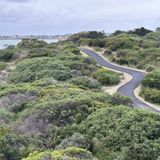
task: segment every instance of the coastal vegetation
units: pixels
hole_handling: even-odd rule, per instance
[[[119,83],[122,75],[114,72],[97,65],[93,58],[83,56],[78,48],[79,45],[83,44],[105,49],[105,55],[112,60],[114,55],[116,60],[119,51],[124,52],[127,50],[126,54],[131,54],[131,51],[141,57],[140,50],[143,55],[142,62],[148,62],[142,68],[148,67],[149,74],[147,75],[142,84],[142,96],[152,102],[159,103],[159,64],[158,60],[159,50],[153,32],[143,31],[143,36],[139,35],[139,29],[137,35],[129,33],[122,33],[115,35],[106,36],[103,32],[85,32],[73,35],[65,41],[61,41],[57,43],[48,44],[43,41],[32,39],[23,39],[17,46],[0,50],[0,70],[6,73],[3,83],[0,83],[0,159],[5,160],[59,160],[63,159],[84,160],[151,160],[157,160],[160,155],[160,114],[138,109],[133,109],[131,99],[117,94],[111,95],[102,91],[102,86],[111,86]],[[131,63],[126,57],[127,65],[133,64],[136,68],[139,62]],[[152,53],[157,59],[151,60]],[[144,39],[142,45],[137,42]],[[151,38],[147,38],[149,33]],[[124,56],[119,57],[124,60]]]
[[[138,28],[133,30],[127,31],[116,31],[110,35],[106,35],[102,32],[93,36],[91,36],[95,38],[90,38],[90,32],[88,32],[84,33],[84,32],[73,35],[71,37],[69,40],[72,41],[74,40],[77,45],[82,46],[88,46],[93,48],[94,50],[102,52],[103,56],[107,57],[110,61],[118,64],[127,66],[147,71],[148,73],[142,85],[141,91],[140,95],[150,102],[160,104],[159,93],[160,92],[159,87],[159,82],[160,76],[159,78],[160,60],[160,32],[158,28],[156,31],[152,31],[147,29],[143,28]],[[74,38],[74,37],[76,37],[76,42]]]
[[[154,103],[160,104],[160,70],[158,69],[156,70],[155,70],[149,73],[145,78],[142,83],[142,87],[141,94],[145,99],[146,100],[147,100]]]

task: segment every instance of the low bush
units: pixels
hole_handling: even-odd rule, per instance
[[[153,88],[143,88],[142,90],[141,88],[141,93],[139,94],[143,97],[144,97],[145,100],[150,102],[153,103],[160,104],[160,90]]]
[[[136,160],[157,160],[160,155],[160,117],[158,114],[126,107],[123,105],[132,106],[131,99],[116,94],[112,96],[100,90],[101,85],[110,85],[117,84],[120,80],[120,74],[114,72],[100,67],[96,63],[92,58],[82,56],[77,48],[81,40],[89,45],[94,45],[100,49],[105,44],[106,50],[105,54],[110,57],[120,61],[120,63],[131,65],[144,68],[151,67],[147,70],[151,70],[159,66],[159,48],[149,48],[154,47],[157,41],[136,35],[119,32],[114,38],[114,35],[106,36],[100,32],[87,32],[71,36],[69,40],[52,44],[48,44],[42,41],[27,39],[18,44],[18,47],[10,48],[15,54],[7,59],[4,55],[2,66],[7,62],[14,61],[17,68],[9,70],[9,76],[6,77],[8,83],[0,84],[0,159],[5,160],[20,160],[24,157],[24,160],[65,159],[85,159],[96,160],[90,152],[101,160],[111,159]],[[153,71],[147,75],[142,88],[147,99],[159,103],[159,76],[159,72]],[[8,47],[5,51],[9,51]]]
[[[88,32],[82,32],[72,35],[68,38],[68,41],[77,42],[81,39],[83,38],[94,39],[104,38],[105,34],[106,33],[94,31],[90,31]]]
[[[143,97],[144,97],[145,100],[150,102],[160,104],[160,70],[156,69],[158,70],[154,70],[146,75],[145,79],[142,82],[142,86],[140,95]]]
[[[142,84],[144,87],[155,88],[160,89],[160,70],[155,70],[151,72],[145,77],[145,78],[142,83]]]
[[[160,126],[160,118],[159,114],[157,114],[145,111],[127,108],[122,106],[120,107],[115,107],[105,108],[98,110],[90,115],[82,124],[80,128],[81,128],[81,133],[85,134],[92,142],[93,146],[92,151],[97,158],[101,160],[111,159],[140,160],[138,159],[147,160],[157,160],[160,155],[160,151],[159,140],[160,134],[159,130]]]
[[[80,76],[82,77],[77,77],[70,80],[70,82],[76,85],[79,85],[77,86],[83,89],[100,89],[101,87],[101,82],[100,84],[97,80],[84,76]]]
[[[46,48],[34,48],[30,50],[29,51],[29,52],[27,56],[29,57],[27,58],[41,57],[52,57],[56,55],[57,53],[58,55],[58,51],[56,50],[50,50]]]
[[[110,102],[114,105],[123,105],[132,107],[132,102],[131,98],[123,96],[121,96],[121,95],[117,93],[113,95],[112,98],[112,102]]]
[[[15,53],[14,49],[2,49],[4,50],[0,50],[0,61],[2,61],[7,62],[12,60],[13,56]]]
[[[80,50],[72,43],[70,44],[68,44],[63,47],[62,51],[69,52],[70,52],[76,55],[80,55]]]
[[[119,74],[109,70],[102,68],[98,70],[94,73],[93,74],[93,78],[97,79],[102,85],[114,85],[119,83],[120,81],[120,79]]]
[[[23,158],[22,160],[49,160],[53,159],[54,160],[60,160],[64,159],[69,160],[96,160],[98,159],[94,158],[92,154],[88,151],[84,149],[72,147],[70,147],[63,150],[48,151],[40,152],[41,153],[35,152],[31,153],[28,158]]]
[[[160,49],[158,48],[146,48],[148,49],[138,50],[132,49],[128,49],[118,50],[114,55],[113,53],[107,56],[111,57],[111,59],[115,60],[113,61],[122,65],[127,65],[133,67],[139,68],[140,69],[144,69],[144,70],[148,68],[148,66],[155,66],[155,68],[160,66],[158,60],[159,62],[160,56]]]
[[[129,35],[125,33],[121,33],[121,34],[116,35],[118,36],[111,36],[106,38],[106,47],[113,51],[116,51],[120,49],[137,49],[139,48],[138,44],[139,46],[139,40],[137,36],[135,36]]]
[[[47,43],[41,40],[33,39],[25,38],[27,39],[23,39],[18,45],[17,44],[18,48],[27,49],[39,48],[43,48],[47,46]]]
[[[7,68],[8,64],[4,62],[0,62],[0,71],[3,70],[5,70]]]
[[[52,77],[60,81],[64,81],[71,78],[71,73],[69,68],[65,67],[64,66],[61,61],[55,61],[55,59],[53,58],[44,57],[42,58],[37,58],[29,59],[25,60],[17,65],[15,70],[9,76],[11,81],[15,83],[24,82],[31,82],[44,78]]]
[[[68,147],[76,147],[85,149],[89,149],[91,146],[91,142],[89,142],[89,140],[83,135],[79,133],[74,133],[72,136],[67,138],[63,140],[62,141],[56,148],[57,149],[66,149]]]
[[[6,128],[2,135],[0,134],[0,158],[3,160],[7,159],[8,160],[18,160],[22,159],[23,155],[25,158],[31,151],[32,153],[35,147],[38,150],[40,146],[38,143],[39,142],[36,142],[31,138],[25,136],[18,133],[15,133],[9,129]],[[31,144],[32,142],[32,146]],[[37,146],[39,145],[39,147]]]
[[[10,112],[5,109],[2,109],[1,105],[0,108],[0,124],[3,125],[9,124],[13,121],[14,121],[15,116],[16,115]]]
[[[106,43],[104,39],[92,39],[91,41],[90,39],[89,46],[96,47],[100,47],[101,48],[105,47]]]

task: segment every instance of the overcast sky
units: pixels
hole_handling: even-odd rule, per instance
[[[160,0],[0,0],[0,35],[26,34],[59,34],[72,33],[87,30],[104,30],[107,32],[111,32],[118,29],[125,30],[131,29],[142,26],[146,27],[150,29],[154,29],[160,25]]]

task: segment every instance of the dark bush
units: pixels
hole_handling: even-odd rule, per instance
[[[147,87],[160,89],[160,71],[159,70],[155,70],[155,71],[150,72],[145,78],[142,83],[143,86]]]
[[[13,51],[15,50],[9,49],[2,49],[4,50],[0,50],[0,61],[4,61],[7,62],[12,60],[10,59],[12,59],[15,52]]]

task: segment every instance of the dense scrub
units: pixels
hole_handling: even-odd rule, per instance
[[[8,64],[4,62],[0,62],[0,71],[5,70],[7,68]]]
[[[146,76],[142,83],[142,87],[141,94],[145,99],[146,100],[147,100],[154,103],[160,104],[160,70],[155,70],[153,71]]]
[[[93,77],[103,84],[104,85],[114,85],[119,83],[120,81],[120,79],[119,74],[109,70],[102,68],[98,70],[94,73],[93,72]]]
[[[77,42],[79,43],[82,37],[89,39],[96,41],[96,38],[103,40],[105,38],[103,33],[91,32],[85,33],[84,37],[80,34],[73,36],[67,41],[54,44],[48,44],[42,41],[26,39],[19,43],[17,47],[9,48],[13,55],[8,58],[4,54],[8,49],[2,50],[0,53],[2,70],[7,69],[8,74],[5,83],[0,83],[0,159],[5,160],[26,160],[63,159],[92,160],[120,159],[129,160],[133,159],[138,160],[157,160],[160,155],[160,137],[159,133],[160,127],[160,115],[131,108],[132,104],[130,99],[116,94],[112,96],[102,92],[101,87],[104,85],[108,85],[118,84],[120,79],[120,75],[96,65],[95,61],[88,57],[83,57],[77,47]],[[151,84],[150,79],[150,74],[143,84],[154,89],[158,89],[156,85]],[[15,68],[8,68],[15,63]],[[155,83],[159,78],[155,76]]]
[[[160,118],[159,114],[149,113],[141,111],[128,109],[121,106],[117,107],[111,108],[104,108],[97,111],[90,115],[82,124],[82,133],[85,133],[91,141],[93,145],[92,149],[94,154],[101,160],[112,159],[137,160],[141,159],[146,160],[156,160],[159,154],[158,152],[160,149],[160,136],[159,132],[160,124]]]
[[[79,39],[77,42],[78,45],[87,45],[92,47],[96,50],[101,51],[105,50],[104,51],[103,55],[110,59],[111,62],[117,63],[121,65],[126,65],[135,68],[146,70],[148,72],[152,72],[148,74],[143,82],[140,95],[144,97],[147,101],[154,103],[160,104],[160,87],[159,89],[160,83],[160,76],[159,78],[160,72],[159,73],[160,63],[160,31],[158,30],[154,31],[154,32],[149,30],[142,27],[143,28],[138,28],[134,30],[126,31],[128,32],[122,31],[116,31],[112,34],[108,36],[104,36],[100,38],[99,37],[95,38],[87,38],[83,36],[83,33],[79,34]],[[101,83],[105,84],[103,77],[105,77],[105,81],[109,81],[109,77],[108,74],[106,78],[103,73],[100,78],[96,77],[93,78],[98,78]],[[118,78],[111,76],[112,82],[110,82],[114,84],[118,83]]]
[[[108,56],[109,57],[111,61],[124,65],[126,65],[134,67],[141,69],[146,69],[147,71],[148,67],[150,71],[153,67],[153,69],[156,67],[160,67],[160,61],[159,63],[160,55],[160,49],[159,51],[160,43],[160,32],[158,31],[153,32],[142,27],[143,28],[137,28],[137,29],[126,32],[122,31],[117,31],[109,36],[105,36],[93,38],[85,37],[83,32],[78,34],[79,38],[76,42],[79,45],[86,45],[97,48],[101,48],[105,49],[104,56]],[[77,33],[76,35],[72,36],[73,37],[77,37]],[[69,40],[73,41],[73,38]]]
[[[52,159],[56,160],[65,159],[72,159],[77,160],[79,159],[84,160],[88,159],[86,160],[97,160],[97,159],[93,157],[91,153],[85,150],[80,148],[76,148],[72,147],[73,148],[68,148],[64,150],[47,151],[39,153],[35,152],[31,154],[30,155],[28,158],[24,158],[23,160],[37,160]]]
[[[13,49],[3,49],[5,50],[1,50],[0,53],[0,61],[8,62],[9,61],[12,59],[15,52]]]

